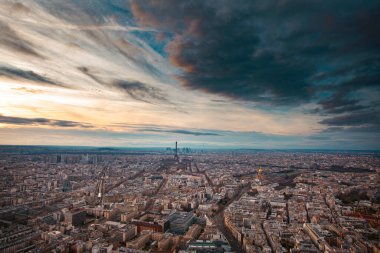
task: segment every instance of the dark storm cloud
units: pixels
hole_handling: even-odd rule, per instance
[[[174,39],[168,44],[169,59],[173,64],[181,68],[184,72],[178,77],[185,86],[210,92],[246,100],[261,101],[280,104],[297,102],[308,98],[310,94],[306,81],[311,68],[300,60],[291,61],[283,57],[278,57],[273,51],[260,49],[261,39],[260,29],[256,23],[254,17],[255,4],[250,4],[246,1],[235,5],[230,2],[188,1],[149,1],[141,2],[137,1],[132,3],[132,8],[137,18],[141,23],[174,32]]]
[[[127,94],[131,97],[137,100],[149,103],[151,103],[155,101],[167,101],[165,97],[163,95],[160,89],[156,88],[140,82],[136,81],[116,80],[118,81],[114,81],[111,85],[115,88]]]
[[[151,128],[143,128],[139,130],[141,131],[152,132],[171,133],[178,134],[190,135],[199,136],[221,136],[220,134],[211,132],[204,132],[188,130],[178,129],[169,129]]]
[[[136,20],[142,25],[156,28],[164,34],[168,34],[170,41],[166,49],[172,64],[183,70],[177,77],[184,86],[226,96],[235,99],[256,102],[263,105],[283,105],[292,106],[312,102],[319,106],[311,112],[330,117],[319,123],[333,126],[374,124],[380,111],[376,98],[364,98],[358,94],[364,91],[375,94],[380,92],[380,1],[347,1],[343,2],[315,0],[309,1],[211,1],[164,1],[132,1],[131,8]]]
[[[323,87],[323,91],[329,91],[334,93],[327,99],[324,99],[318,102],[321,106],[320,110],[316,110],[317,113],[334,113],[332,114],[365,110],[369,108],[378,108],[375,110],[379,110],[377,101],[371,101],[371,98],[363,99],[355,98],[356,92],[359,90],[368,89],[374,91],[379,91],[380,83],[380,56],[358,61],[342,68],[338,69],[327,75],[323,75],[316,78],[334,80],[333,84]],[[363,105],[363,102],[367,102],[367,105]],[[343,80],[339,80],[340,76]]]
[[[178,77],[185,86],[244,100],[263,101],[273,104],[297,104],[314,98],[317,90],[311,82],[312,77],[327,67],[334,71],[345,66],[347,58],[351,62],[372,58],[371,53],[379,53],[380,33],[377,24],[380,23],[378,12],[380,4],[374,0],[363,3],[351,1],[343,5],[335,1],[136,1],[132,1],[132,9],[135,17],[141,24],[151,26],[173,34],[173,38],[167,49],[172,63],[182,69],[183,73]]]
[[[33,45],[29,42],[20,37],[14,29],[13,29],[7,24],[0,21],[0,44],[4,46],[8,49],[14,51],[28,55],[40,58],[45,58],[39,54],[33,47]]]
[[[331,126],[358,126],[367,124],[374,125],[380,125],[380,115],[378,111],[370,111],[366,112],[359,112],[355,113],[336,116],[322,120],[322,121],[319,123],[324,124]]]
[[[58,120],[43,118],[26,118],[18,117],[6,116],[0,115],[0,123],[4,124],[19,125],[45,125],[61,127],[73,127],[90,128],[93,126],[92,125],[85,123],[63,120]]]
[[[326,100],[323,100],[318,103],[322,106],[323,112],[330,114],[337,114],[341,113],[350,112],[361,110],[368,108],[368,106],[357,104],[361,101],[358,100],[345,98],[344,96],[340,96],[336,94],[334,96]],[[319,110],[315,111],[318,112],[322,112]]]
[[[51,80],[32,71],[19,69],[18,68],[10,67],[0,66],[0,76],[4,76],[13,79],[20,80],[27,80],[46,84],[55,85],[59,85]]]

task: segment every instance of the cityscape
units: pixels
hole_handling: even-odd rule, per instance
[[[177,147],[177,141],[172,148],[157,150],[134,150],[90,148],[84,149],[44,147],[1,147],[0,162],[1,183],[0,222],[3,228],[0,236],[0,252],[205,252],[378,252],[380,248],[379,232],[380,224],[379,153],[323,151],[210,150],[204,151]]]
[[[0,0],[0,253],[380,253],[380,0],[375,0],[107,0]]]

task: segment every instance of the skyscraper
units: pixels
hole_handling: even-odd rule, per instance
[[[178,152],[177,140],[175,143],[175,152],[174,159],[177,161],[179,161]]]

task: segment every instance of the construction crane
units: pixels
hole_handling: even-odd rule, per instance
[[[98,181],[96,187],[96,205],[99,205],[103,203],[103,199],[105,192],[105,179],[106,173],[108,169],[108,166],[105,166],[102,170],[100,174],[99,173]]]

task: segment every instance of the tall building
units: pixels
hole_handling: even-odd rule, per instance
[[[175,152],[174,159],[177,161],[179,161],[178,152],[177,140],[175,143]]]

